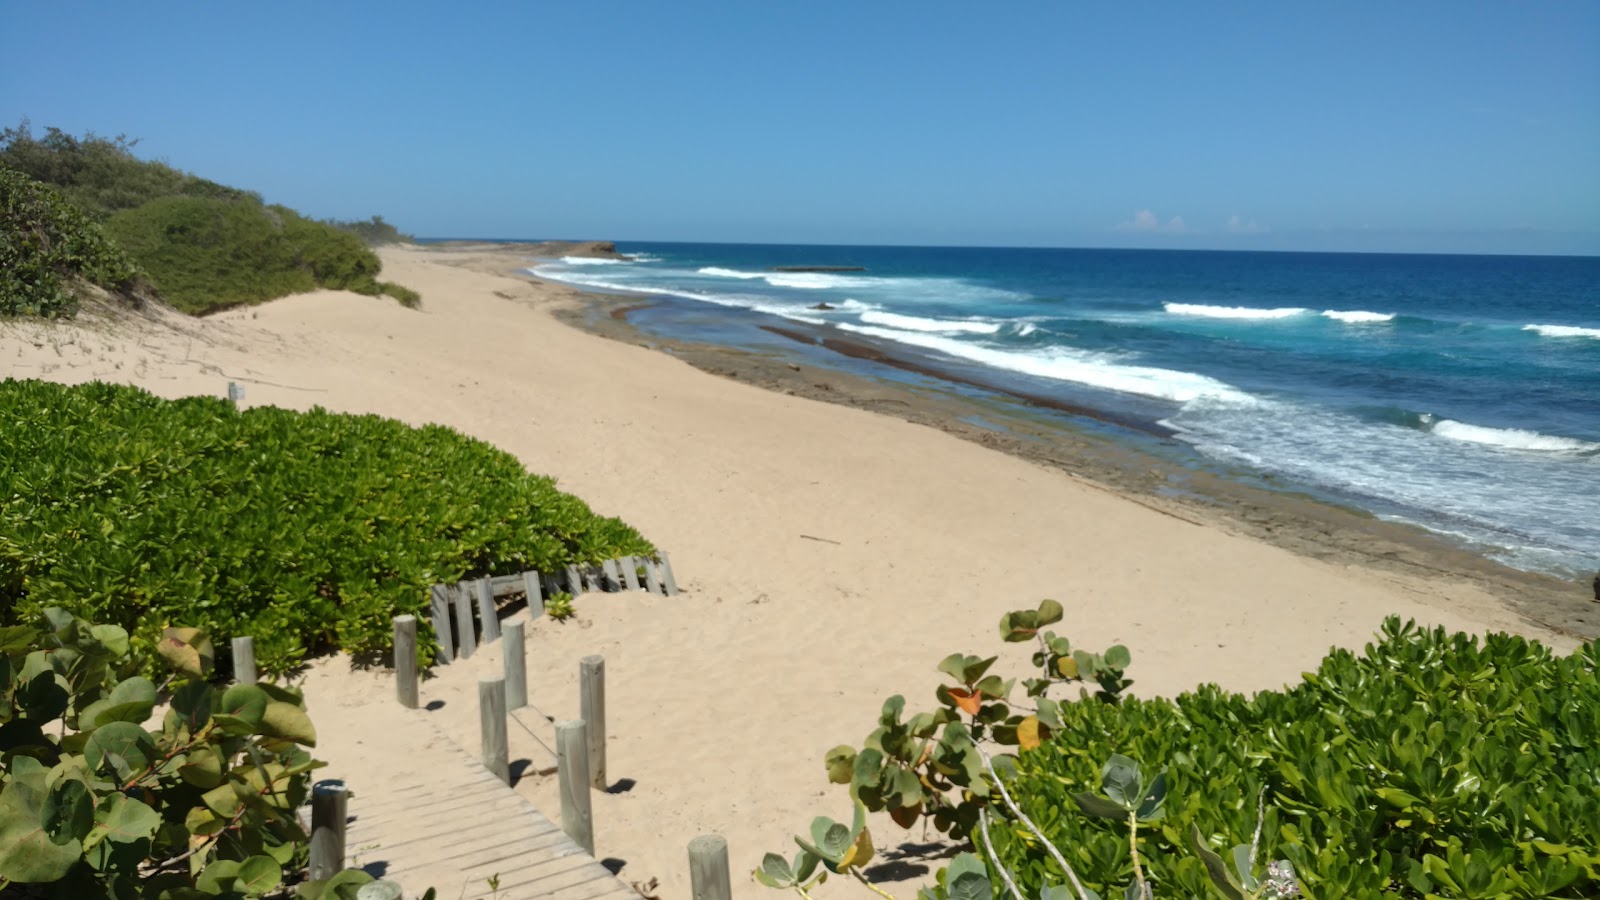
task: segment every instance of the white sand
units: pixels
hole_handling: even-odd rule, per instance
[[[864,739],[887,695],[904,692],[913,708],[931,707],[936,663],[949,652],[999,652],[994,623],[1002,612],[1053,596],[1068,609],[1060,630],[1084,648],[1126,643],[1139,693],[1174,693],[1208,679],[1239,691],[1279,686],[1313,666],[1331,644],[1360,646],[1390,613],[1457,628],[1519,630],[1567,649],[1573,641],[1531,629],[1499,601],[1474,587],[1320,563],[1225,531],[1182,522],[1050,470],[896,419],[776,394],[705,374],[665,355],[575,332],[546,312],[571,292],[440,264],[438,251],[385,250],[386,276],[423,292],[424,309],[407,311],[390,300],[323,291],[195,322],[0,326],[0,376],[132,382],[165,396],[224,393],[229,379],[245,385],[246,403],[378,413],[415,423],[440,422],[497,444],[608,514],[619,514],[671,554],[684,594],[674,599],[592,594],[566,626],[542,619],[529,630],[529,673],[536,705],[557,718],[576,717],[578,658],[603,653],[609,673],[610,776],[635,782],[631,790],[594,798],[599,856],[626,860],[625,879],[660,878],[663,898],[688,897],[685,845],[695,834],[722,833],[731,843],[736,895],[764,894],[747,876],[766,850],[794,853],[792,838],[816,814],[848,815],[846,792],[827,783],[820,757],[832,745]],[[312,713],[326,735],[381,732],[392,687],[383,677],[324,660],[309,681]],[[497,658],[492,651],[429,682],[425,695],[447,701],[439,714],[476,753],[475,681]],[[381,772],[386,748],[378,738],[333,761],[342,769]],[[527,778],[518,787],[554,819],[558,810],[552,778]],[[912,838],[881,817],[872,823],[880,849]],[[827,897],[862,890],[829,883]]]

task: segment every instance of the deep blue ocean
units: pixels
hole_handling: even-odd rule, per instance
[[[1390,518],[1422,525],[1511,566],[1584,577],[1600,566],[1600,258],[1095,250],[623,243],[634,262],[569,259],[538,265],[539,276],[601,289],[655,293],[709,314],[773,316],[890,342],[944,364],[981,368],[1080,404],[1122,411],[1158,422],[1201,457],[1226,469],[1268,475]],[[862,273],[778,273],[771,267],[790,265],[862,266]]]

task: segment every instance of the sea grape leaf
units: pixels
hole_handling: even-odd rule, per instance
[[[275,860],[265,855],[255,855],[243,861],[237,871],[234,888],[249,894],[262,894],[272,890],[280,884],[282,879],[282,869]]]
[[[177,628],[168,626],[157,646],[158,652],[176,672],[195,678],[203,678],[209,673],[214,662],[214,649],[208,636],[199,628]]]
[[[94,821],[94,802],[85,783],[76,779],[67,779],[59,783],[44,798],[41,818],[44,829],[56,842],[82,841],[89,833]]]
[[[307,746],[316,746],[316,732],[305,710],[294,704],[272,699],[266,705],[259,725],[266,735],[292,741]]]
[[[59,843],[46,829],[43,806],[46,800],[45,771],[38,762],[26,757],[18,757],[13,762],[12,779],[0,793],[0,878],[22,883],[53,882],[62,879],[81,857],[83,845],[69,836]]]
[[[145,770],[158,751],[148,734],[139,726],[129,722],[112,722],[94,731],[84,748],[85,759],[93,772],[104,772],[107,767],[124,781]]]
[[[1039,716],[1027,716],[1016,726],[1016,735],[1019,748],[1024,751],[1033,750],[1039,747],[1042,743],[1041,734],[1041,722]]]

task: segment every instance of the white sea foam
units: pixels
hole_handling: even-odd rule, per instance
[[[1542,336],[1556,338],[1568,338],[1579,337],[1595,339],[1600,339],[1600,328],[1589,328],[1574,326],[1539,324],[1529,324],[1524,326],[1522,330],[1536,332]]]
[[[632,260],[624,260],[603,258],[573,257],[561,257],[561,262],[568,265],[578,265],[582,266],[599,265],[624,265],[630,263]]]
[[[1037,325],[1031,322],[1024,322],[1019,326],[1015,332],[1017,336],[1027,336],[1034,333],[1037,329]]]
[[[867,303],[851,298],[846,298],[836,306],[840,309],[850,311],[861,311],[878,310],[883,308],[876,304]]]
[[[697,274],[710,276],[743,279],[756,279],[765,277],[765,273],[753,272],[747,272],[719,267],[704,267],[697,270]]]
[[[964,320],[940,320],[875,311],[866,311],[859,316],[862,322],[910,331],[934,333],[952,333],[995,334],[1001,329],[998,323]]]
[[[1320,314],[1324,317],[1348,324],[1367,324],[1388,322],[1396,318],[1394,313],[1381,313],[1365,311],[1353,311],[1325,310]]]
[[[993,367],[1040,377],[1073,382],[1099,388],[1186,403],[1203,397],[1238,404],[1252,404],[1256,402],[1252,396],[1220,381],[1193,373],[1119,363],[1104,355],[1068,351],[1060,347],[1034,351],[1006,351],[947,336],[877,327],[840,324],[841,329],[933,350]]]
[[[1305,308],[1278,308],[1268,309],[1244,307],[1226,307],[1197,304],[1166,302],[1162,304],[1166,312],[1173,314],[1213,318],[1238,319],[1282,319],[1302,314],[1310,311]]]
[[[1600,452],[1600,444],[1567,437],[1553,436],[1520,429],[1504,429],[1473,425],[1447,419],[1432,422],[1430,430],[1435,435],[1457,441],[1474,443],[1515,450],[1569,454],[1576,453]]]
[[[813,290],[858,287],[866,286],[872,282],[865,278],[844,276],[829,273],[799,272],[797,273],[770,273],[762,276],[767,283],[777,287],[786,287]]]
[[[633,262],[642,262],[647,263],[660,261],[661,257],[642,253],[630,253],[627,254]]]

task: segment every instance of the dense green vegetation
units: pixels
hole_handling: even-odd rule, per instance
[[[374,295],[385,293],[414,308],[421,300],[414,291],[377,279],[382,264],[364,241],[398,231],[378,217],[341,226],[307,219],[287,207],[264,204],[258,194],[221,185],[132,154],[135,142],[89,134],[79,139],[53,128],[37,139],[26,124],[0,132],[0,164],[56,189],[62,195],[54,205],[66,211],[75,205],[82,214],[59,213],[72,226],[64,232],[84,246],[102,238],[86,220],[100,220],[107,236],[142,268],[161,296],[183,312],[199,314],[323,287]],[[60,268],[37,243],[10,238],[14,230],[7,226],[6,253],[17,258],[17,271],[44,272]],[[56,278],[29,278],[27,291],[12,289],[11,294],[38,299],[61,282]],[[18,302],[12,312],[40,314],[41,302]],[[57,302],[52,305],[70,313],[70,305]]]
[[[369,220],[357,220],[351,221],[329,220],[327,223],[341,230],[353,233],[369,246],[377,246],[396,243],[409,243],[413,241],[413,236],[401,233],[394,225],[384,220],[382,216],[375,215]]]
[[[515,457],[441,426],[415,428],[381,417],[263,408],[240,411],[219,398],[164,400],[134,388],[97,384],[74,387],[8,379],[0,390],[0,622],[28,623],[51,605],[129,630],[134,652],[148,658],[168,624],[200,627],[220,637],[253,634],[264,671],[285,672],[307,655],[339,647],[360,655],[387,650],[394,614],[425,614],[429,584],[527,570],[558,571],[570,563],[594,563],[624,555],[654,555],[652,546],[622,521],[593,514],[581,500],[556,490],[552,479],[530,475]]]
[[[109,242],[99,227],[50,188],[23,174],[0,165],[0,315],[69,316],[75,311],[82,281],[99,286],[125,302],[137,303],[141,277],[139,269],[120,248]]]
[[[108,235],[142,264],[170,304],[183,311],[197,314],[242,304],[254,303],[323,287],[377,295],[380,261],[356,236],[304,218],[285,207],[209,198],[175,196],[157,199],[113,216],[105,225]]]
[[[1483,639],[1391,621],[1361,656],[1336,649],[1300,685],[1247,697],[1208,686],[1176,698],[1063,705],[1061,730],[1036,751],[1021,753],[1013,788],[1022,807],[1057,845],[1080,861],[1079,874],[1092,888],[1126,884],[1132,874],[1126,826],[1081,814],[1069,796],[1099,788],[1103,762],[1113,753],[1125,754],[1152,770],[1165,769],[1168,787],[1164,818],[1148,831],[1142,851],[1162,897],[1207,897],[1208,880],[1187,836],[1194,825],[1220,848],[1250,841],[1256,822],[1256,797],[1266,788],[1262,855],[1290,860],[1308,892],[1319,899],[1400,897],[1600,897],[1600,647],[1593,642],[1564,658],[1525,638],[1498,634]],[[1010,827],[996,830],[996,848],[1027,890],[1062,879],[1034,841]]]
[[[160,162],[137,159],[131,152],[138,142],[122,136],[107,138],[90,133],[79,139],[56,128],[47,128],[43,137],[35,138],[26,120],[17,127],[0,130],[0,163],[56,188],[71,203],[100,222],[123,210],[131,209],[158,198],[176,196],[199,197],[233,201],[261,202],[259,195],[212,182],[178,170]]]
[[[309,793],[311,771],[320,766],[306,749],[317,741],[300,693],[268,683],[219,686],[210,682],[212,641],[193,629],[167,629],[159,650],[161,686],[140,674],[126,629],[79,620],[59,609],[46,609],[38,622],[0,628],[0,748],[0,876],[3,896],[117,900],[262,896],[302,873],[308,854],[308,838],[295,813]],[[306,884],[302,895],[330,896],[326,883]],[[160,701],[168,705],[155,728],[145,727]]]
[[[755,877],[772,887],[805,889],[831,871],[861,878],[875,851],[860,812],[883,808],[905,828],[921,819],[976,846],[921,893],[924,900],[986,900],[1011,893],[1052,900],[1164,898],[1278,900],[1302,896],[1319,900],[1592,898],[1600,894],[1600,643],[1589,642],[1563,658],[1537,642],[1498,633],[1481,638],[1389,619],[1362,655],[1335,648],[1300,684],[1247,697],[1209,685],[1171,700],[1126,697],[1126,649],[1088,654],[1042,627],[1062,619],[1063,607],[1047,599],[1038,609],[1010,612],[999,623],[1003,640],[1036,642],[1037,676],[1020,681],[1028,696],[1012,700],[1015,683],[989,672],[998,658],[952,654],[938,667],[952,682],[937,689],[935,710],[906,715],[904,697],[891,697],[864,747],[840,746],[824,757],[830,780],[848,785],[858,813],[853,825],[818,817],[794,861],[768,853]],[[1048,696],[1052,688],[1075,681],[1099,685],[1075,703]]]

